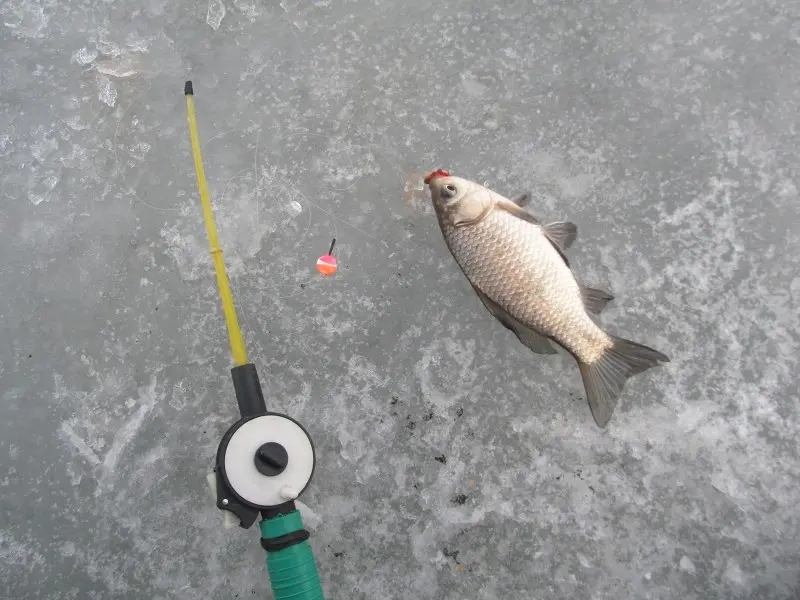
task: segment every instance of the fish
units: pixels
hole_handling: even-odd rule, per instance
[[[633,376],[671,361],[666,355],[645,345],[608,333],[596,322],[602,311],[614,297],[611,293],[579,283],[565,253],[577,238],[577,226],[567,220],[545,224],[525,208],[530,196],[525,192],[510,199],[474,181],[452,175],[440,169],[424,177],[446,246],[487,310],[523,344],[534,353],[546,355],[558,352],[552,344],[560,346],[577,361],[592,416],[598,428],[606,428],[627,382]]]

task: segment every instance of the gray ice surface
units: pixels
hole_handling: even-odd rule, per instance
[[[628,1],[308,0],[113,1],[3,0],[0,4],[0,324],[0,451],[3,461],[0,507],[0,597],[22,599],[174,599],[271,597],[256,530],[225,529],[205,483],[220,436],[237,417],[228,372],[231,361],[194,179],[183,93],[183,80],[193,79],[206,168],[245,337],[273,408],[305,423],[320,454],[315,479],[302,500],[314,514],[312,545],[329,599],[785,599],[800,598],[800,462],[798,421],[800,288],[800,3],[796,0]],[[602,319],[610,331],[660,348],[673,362],[632,380],[607,431],[594,426],[572,358],[531,354],[483,309],[445,247],[420,177],[436,167],[482,181],[508,196],[530,189],[532,210],[546,220],[570,219],[580,228],[571,256],[579,277],[616,295]],[[336,236],[340,274],[322,279],[313,264]]]

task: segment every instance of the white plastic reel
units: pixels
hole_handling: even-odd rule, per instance
[[[310,437],[300,425],[288,417],[275,414],[268,414],[253,418],[240,426],[231,436],[225,448],[222,463],[225,478],[230,488],[239,498],[256,507],[266,508],[278,505],[297,498],[309,483],[313,474],[315,463],[315,453]],[[259,448],[269,442],[279,443],[285,449],[288,456],[288,462],[283,472],[273,476],[263,475],[256,467],[254,458]]]

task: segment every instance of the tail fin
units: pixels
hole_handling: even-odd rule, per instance
[[[614,345],[610,348],[597,360],[591,363],[578,362],[586,391],[589,405],[596,424],[603,429],[611,417],[627,379],[652,367],[658,366],[663,362],[669,362],[669,358],[656,350],[631,341],[611,336]]]

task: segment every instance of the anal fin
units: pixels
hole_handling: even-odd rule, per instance
[[[555,354],[557,353],[548,339],[531,328],[524,325],[511,315],[495,302],[473,285],[474,290],[489,312],[499,320],[504,326],[515,334],[519,341],[535,353],[540,354]]]
[[[590,288],[582,285],[580,285],[581,293],[584,305],[587,311],[598,316],[609,302],[614,299],[613,295],[602,290]]]

